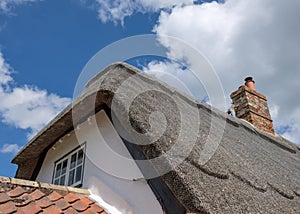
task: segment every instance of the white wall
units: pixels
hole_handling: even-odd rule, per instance
[[[76,129],[76,133],[73,131],[62,138],[48,152],[36,180],[42,182],[51,183],[54,167],[54,162],[59,159],[82,143],[86,142],[86,152],[84,168],[83,183],[83,188],[89,189],[92,193],[101,197],[105,202],[123,213],[129,214],[132,213],[136,214],[145,213],[163,213],[161,206],[145,180],[139,178],[143,177],[139,169],[132,158],[104,111],[102,109],[96,116],[83,123]],[[139,180],[133,182],[133,178]]]

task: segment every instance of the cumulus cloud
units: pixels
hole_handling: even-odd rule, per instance
[[[205,91],[201,83],[189,69],[182,65],[177,62],[167,61],[152,61],[147,65],[142,68],[143,71],[166,83],[195,98],[199,100],[203,100],[206,99]],[[199,91],[203,91],[205,95],[198,93],[194,93]],[[200,97],[198,96],[201,95]]]
[[[20,149],[22,148],[16,144],[4,144],[0,149],[0,153],[10,153],[17,154]]]
[[[176,7],[169,11],[162,11],[157,24],[154,29],[162,45],[168,48],[169,56],[176,60],[185,60],[192,68],[198,60],[183,46],[174,46],[170,41],[161,35],[167,35],[176,37],[185,41],[205,55],[211,62],[221,80],[225,93],[229,97],[230,93],[238,88],[243,82],[244,77],[250,75],[255,77],[257,90],[266,95],[273,114],[277,131],[295,142],[299,143],[300,133],[300,99],[297,98],[300,91],[300,86],[298,82],[300,78],[300,30],[298,21],[300,17],[298,10],[300,6],[300,1],[296,0],[285,1],[255,0],[250,1],[228,0],[221,4],[216,2],[194,5],[188,5],[181,7]]]
[[[211,105],[211,103],[208,95],[206,92],[205,88],[202,83],[189,68],[178,62],[166,61],[152,61],[145,66],[141,66],[143,71],[161,81],[166,83],[171,86],[188,95],[204,103]]]
[[[176,6],[180,6],[193,4],[194,0],[137,0],[113,0],[115,1],[107,0],[82,0],[85,2],[93,3],[94,7],[98,12],[98,16],[101,21],[105,23],[109,21],[112,21],[116,23],[119,21],[123,24],[125,18],[133,14],[138,12],[142,13],[159,11],[161,9],[169,9]]]
[[[0,0],[0,11],[5,12],[5,13],[10,12],[10,10],[14,7],[22,4],[34,2],[39,1],[43,1],[41,0]]]
[[[13,70],[10,65],[6,63],[1,52],[0,53],[0,118],[2,123],[4,123],[15,126],[15,127],[20,129],[29,130],[28,138],[31,138],[36,133],[59,112],[68,104],[71,102],[71,98],[60,97],[57,95],[49,93],[45,90],[42,90],[34,86],[30,86],[26,85],[22,86],[15,86],[13,81],[12,74]]]

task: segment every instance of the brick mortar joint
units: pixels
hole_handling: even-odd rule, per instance
[[[262,115],[250,109],[248,109],[245,111],[246,112],[241,115],[241,116],[245,114],[249,113],[249,112],[261,117],[269,121],[269,122],[273,122],[273,121],[270,116],[270,118],[269,118]]]
[[[262,94],[256,91],[254,91],[250,89],[246,86],[242,85],[244,86],[241,86],[238,88],[239,89],[230,94],[231,99],[233,99],[241,93],[243,92],[247,92],[260,98],[264,100],[264,101],[268,101],[267,100],[266,96],[265,96]]]
[[[252,126],[255,130],[255,131],[259,133],[264,134],[270,135],[274,137],[274,136],[278,138],[281,137],[274,132],[270,130],[268,131],[263,130],[253,124],[245,119],[241,118],[241,120]],[[266,137],[270,138],[267,136],[266,136]]]

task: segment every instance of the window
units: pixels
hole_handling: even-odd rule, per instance
[[[53,177],[53,182],[51,183],[58,185],[64,185],[69,186],[80,187],[82,183],[83,172],[84,160],[84,147],[81,147],[71,152],[67,155],[55,163],[55,167]]]

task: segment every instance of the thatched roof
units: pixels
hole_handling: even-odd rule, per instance
[[[153,125],[160,126],[159,121],[149,122],[149,115],[153,112],[162,112],[165,117],[166,128],[162,136],[157,139],[154,144],[132,147],[142,152],[145,158],[150,159],[165,153],[174,145],[179,137],[186,145],[180,144],[177,149],[184,151],[192,145],[191,153],[179,165],[175,165],[173,161],[167,157],[165,163],[174,170],[160,177],[188,212],[203,213],[298,213],[300,209],[300,154],[299,147],[280,137],[276,137],[260,132],[247,123],[243,121],[227,115],[207,105],[198,102],[145,74],[133,67],[123,63],[116,63],[107,68],[92,79],[83,93],[73,102],[74,120],[79,123],[92,114],[94,109],[99,110],[105,105],[111,108],[112,99],[117,107],[123,111],[125,115],[129,115],[130,122],[136,131],[143,133],[159,131]],[[16,177],[27,179],[33,179],[39,166],[47,151],[59,138],[73,129],[72,116],[72,105],[70,105],[51,122],[16,155],[12,162],[19,165]],[[223,130],[222,123],[225,127],[220,144],[215,153],[206,164],[202,165],[200,156],[208,140],[217,138],[218,133],[210,130],[219,130],[221,134]],[[131,95],[121,94],[114,96],[123,83],[134,77],[127,86],[126,92],[140,94],[132,101],[129,110],[126,105]],[[140,90],[146,84],[157,89],[156,92],[150,91],[141,94]],[[192,130],[198,126],[194,146],[189,143],[194,143],[191,139],[193,134],[185,130]],[[188,123],[181,124],[183,115]],[[200,121],[194,114],[196,108]],[[172,158],[181,156],[175,152]],[[96,100],[92,97],[97,93]],[[143,172],[146,176],[148,172]]]

